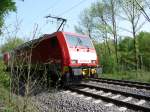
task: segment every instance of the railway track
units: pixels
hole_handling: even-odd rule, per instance
[[[103,100],[103,101],[108,103],[108,106],[112,106],[115,105],[119,107],[120,107],[121,110],[123,106],[125,109],[129,109],[137,111],[150,112],[150,97],[141,95],[136,95],[138,94],[124,92],[111,89],[104,88],[96,86],[89,85],[88,83],[83,83],[81,84],[70,87],[66,87],[65,89],[72,91],[70,92],[75,92],[79,94],[81,94],[88,97],[92,97],[94,99],[99,100],[97,99]]]
[[[120,80],[110,79],[102,78],[98,78],[94,79],[92,78],[88,80],[98,82],[111,84],[123,86],[134,87],[138,89],[143,89],[150,90],[150,83],[135,82],[131,81]]]

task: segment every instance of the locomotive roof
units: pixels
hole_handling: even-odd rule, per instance
[[[36,44],[37,43],[38,43],[42,40],[44,39],[45,35],[41,36],[40,38],[31,40],[31,41],[26,42],[23,44],[14,49],[16,51],[20,50],[27,47],[28,48],[32,48],[32,46]]]
[[[58,32],[55,32],[51,34],[44,34],[41,36],[39,37],[41,38],[34,39],[24,43],[24,44],[21,45],[15,48],[14,51],[18,51],[25,48],[31,48],[37,43],[38,43],[47,37],[51,35],[53,35]]]
[[[41,36],[39,37],[41,38],[34,39],[23,44],[14,49],[14,51],[18,51],[25,48],[32,48],[33,46],[41,41],[49,36],[55,35],[57,35],[55,34],[59,32],[55,32],[51,34],[45,34]],[[64,34],[69,34],[77,36],[86,37],[88,37],[86,35],[76,34],[78,33],[64,32],[60,32]]]

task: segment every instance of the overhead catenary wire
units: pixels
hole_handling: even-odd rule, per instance
[[[40,11],[38,15],[33,18],[34,21],[38,21],[37,20],[37,19],[41,19],[40,20],[44,18],[40,16],[42,15],[39,14],[41,14],[48,11],[49,10],[55,7],[59,4],[61,0],[57,1],[59,0],[56,0],[56,1],[52,3],[49,7],[45,9]],[[56,6],[56,4],[57,4],[57,5]],[[36,23],[37,22],[35,22],[35,23]]]
[[[144,14],[146,13],[142,11],[143,16],[147,19],[145,20],[148,20],[150,23],[150,19],[147,14]]]
[[[82,4],[83,3],[89,0],[80,0],[80,2],[79,2],[68,9],[59,14],[58,13],[59,17],[66,13],[70,12],[71,11]],[[41,12],[41,13],[51,9],[57,6],[59,2],[60,4],[60,1],[58,1],[56,0],[56,1],[51,4],[50,7],[47,8]],[[37,17],[36,18],[36,19],[40,17],[41,16]],[[58,2],[58,3],[57,4],[57,2]]]
[[[88,1],[88,0],[81,0],[79,3],[76,4],[70,8],[62,12],[61,14],[59,14],[60,17],[62,15],[66,13],[69,12],[81,4],[84,3],[85,1]],[[50,7],[46,8],[43,12],[51,9],[54,8],[55,6],[57,6],[56,4],[60,3],[60,1],[59,2],[57,0],[55,2],[53,2],[53,4]],[[58,3],[57,3],[58,2]]]
[[[150,22],[150,19],[143,7],[139,4],[137,0],[135,0],[135,1],[140,8],[140,10],[144,13],[142,13],[146,19]]]
[[[66,10],[59,14],[59,16],[63,16],[62,15],[69,12],[77,7],[83,3],[89,0],[81,0],[81,1],[70,8]]]
[[[46,8],[43,12],[47,11],[51,9],[52,9],[59,4],[61,0],[57,1],[59,0],[57,0],[54,2],[53,3],[50,7]],[[57,4],[57,5],[56,6],[56,4]]]
[[[81,0],[80,2],[74,5],[70,8],[66,10],[59,14],[58,13],[59,16],[57,17],[60,17],[64,14],[69,12],[80,5],[81,4],[85,2],[85,1],[89,1],[87,0]],[[58,22],[58,21],[57,20],[57,22]],[[65,23],[66,23],[66,22],[65,21]],[[64,26],[63,27],[64,29]],[[59,28],[58,27],[58,29],[59,29]]]

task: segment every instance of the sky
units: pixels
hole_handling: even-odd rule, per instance
[[[51,33],[56,31],[58,24],[57,26],[56,20],[52,19],[48,19],[44,18],[46,16],[50,14],[50,15],[55,16],[62,17],[66,19],[67,19],[67,23],[64,29],[64,31],[71,32],[75,32],[74,30],[74,26],[77,25],[78,25],[79,17],[80,14],[84,9],[89,7],[90,5],[98,0],[24,0],[24,2],[23,2],[20,0],[15,0],[17,8],[17,12],[15,13],[10,13],[6,18],[5,22],[7,27],[10,32],[13,32],[17,25],[19,29],[17,33],[15,34],[19,37],[27,39],[31,39],[34,31],[38,24],[38,35],[41,35],[47,33]],[[119,23],[121,27],[123,27],[127,29],[129,28],[129,24],[126,22],[122,20]],[[148,24],[145,24],[142,30],[144,31],[148,31],[150,30],[149,25],[150,27],[150,23],[146,23]],[[120,29],[119,31],[121,35],[132,35],[128,32],[126,32]],[[18,21],[18,24],[16,24],[17,22],[15,21]],[[141,19],[144,20],[144,18]]]
[[[17,13],[11,13],[7,16],[5,22],[7,27],[11,24],[13,27],[8,29],[13,29],[16,23],[16,21],[19,21],[19,25],[17,25],[20,29],[18,33],[17,34],[24,37],[29,36],[34,33],[33,32],[33,31],[37,26],[38,23],[38,28],[40,32],[40,34],[49,33],[55,32],[57,28],[58,24],[57,25],[56,20],[52,19],[48,18],[50,19],[43,18],[48,15],[62,17],[66,19],[67,19],[67,23],[64,29],[65,31],[70,32],[74,32],[74,25],[77,25],[79,20],[79,16],[80,14],[83,10],[91,5],[91,3],[98,1],[96,0],[24,0],[24,2],[23,2],[20,0],[15,0],[16,2],[17,9]]]

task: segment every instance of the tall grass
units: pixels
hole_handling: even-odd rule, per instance
[[[100,77],[107,78],[117,79],[124,80],[137,81],[142,82],[146,82],[150,83],[150,72],[141,70],[137,71],[139,72],[134,71],[130,71],[118,72],[111,74],[104,74],[100,75]]]
[[[9,112],[13,112],[13,108],[12,110],[11,106],[10,93],[9,95],[10,91],[9,93],[10,87],[10,77],[9,73],[5,72],[6,67],[5,66],[1,60],[0,61],[0,101],[3,105],[4,106],[0,108],[2,108],[0,111]]]
[[[8,72],[5,72],[6,68],[2,61],[0,59],[0,84],[2,85],[7,89],[9,89],[9,84],[10,86],[9,80],[10,82],[10,76]]]
[[[27,111],[24,111],[25,101],[26,101],[26,97],[20,96],[17,95],[12,93],[11,91],[10,82],[10,74],[9,72],[5,72],[5,68],[6,70],[5,66],[1,60],[0,63],[0,104],[3,104],[2,106],[3,106],[2,108],[1,105],[0,106],[0,112],[25,112]],[[29,101],[28,103],[29,105],[26,110],[29,112],[38,112],[37,108],[35,106],[32,102],[31,100],[27,100]]]

